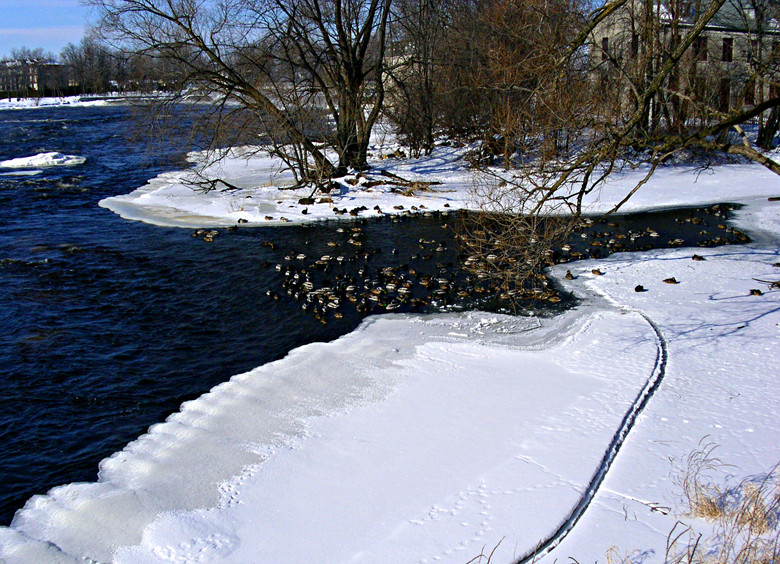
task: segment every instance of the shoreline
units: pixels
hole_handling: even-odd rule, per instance
[[[98,95],[86,94],[66,96],[32,98],[0,98],[0,111],[70,108],[127,105],[131,104],[136,101],[159,98],[159,95],[149,94],[107,94]]]
[[[234,377],[195,400],[101,463],[99,483],[63,485],[29,501],[10,528],[0,528],[0,555],[10,562],[55,562],[84,557],[121,562],[159,562],[168,557],[226,562],[289,559],[294,548],[297,559],[364,562],[437,561],[464,562],[507,538],[495,555],[508,562],[547,534],[578,496],[625,410],[652,369],[656,354],[654,339],[636,312],[643,312],[659,324],[670,343],[669,375],[638,423],[583,519],[545,562],[555,558],[600,559],[615,544],[625,551],[662,550],[669,527],[682,511],[669,474],[668,458],[685,456],[707,434],[721,442],[725,460],[752,474],[767,472],[780,456],[772,415],[780,412],[779,401],[760,391],[779,382],[768,367],[776,365],[779,292],[748,295],[753,279],[777,277],[780,203],[765,200],[778,192],[778,179],[766,186],[753,179],[750,193],[727,199],[746,204],[732,222],[759,241],[746,245],[640,251],[552,267],[556,281],[583,299],[577,309],[550,320],[478,313],[372,316],[345,337],[292,350],[285,358]],[[664,516],[644,500],[676,507]],[[694,251],[706,257],[701,263],[689,260]],[[563,279],[567,266],[576,274],[573,281]],[[674,275],[680,283],[666,285],[661,279]],[[736,370],[742,381],[731,384]],[[633,291],[640,282],[648,291]]]
[[[279,162],[252,148],[231,149],[231,154],[223,160],[204,168],[199,164],[205,157],[200,153],[191,153],[188,158],[194,168],[161,174],[130,193],[102,199],[99,205],[127,219],[164,227],[201,228],[226,227],[233,225],[254,226],[277,226],[289,223],[308,223],[331,219],[342,220],[346,219],[478,209],[473,189],[479,177],[463,163],[463,152],[467,149],[437,146],[431,156],[414,159],[377,158],[398,151],[396,144],[379,138],[372,147],[370,164],[375,172],[386,171],[412,181],[431,181],[440,183],[430,189],[408,196],[398,193],[388,186],[376,186],[359,175],[351,175],[337,182],[339,189],[328,194],[318,194],[310,204],[311,189],[282,190],[278,187],[293,183],[291,176],[281,171]],[[757,164],[721,164],[704,171],[692,166],[669,166],[658,170],[646,185],[621,208],[620,214],[713,204],[730,200],[722,192],[722,187],[738,178],[750,178],[745,185],[729,188],[726,192],[737,204],[742,199],[777,196],[780,192],[776,185],[777,175]],[[596,215],[608,211],[643,174],[643,170],[617,174],[599,190],[588,195],[584,203],[583,215]],[[223,178],[239,189],[229,191],[196,192],[190,185],[202,176],[210,178]]]

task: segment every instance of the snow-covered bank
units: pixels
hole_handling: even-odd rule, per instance
[[[736,478],[768,471],[780,458],[780,400],[777,396],[780,292],[762,281],[780,280],[780,204],[766,199],[780,194],[780,179],[756,167],[728,165],[699,174],[679,169],[665,169],[636,196],[635,208],[733,201],[747,204],[739,214],[740,228],[760,236],[752,245],[694,250],[707,260],[692,261],[692,248],[616,255],[604,260],[568,264],[554,270],[559,279],[568,268],[577,276],[566,285],[583,299],[579,308],[552,319],[524,319],[478,313],[371,317],[357,331],[331,343],[310,345],[214,388],[101,464],[99,483],[66,485],[30,500],[9,528],[0,529],[0,561],[17,562],[115,561],[120,562],[465,562],[499,544],[492,562],[510,562],[554,531],[579,501],[616,430],[663,359],[663,381],[637,420],[589,507],[572,531],[544,561],[604,561],[612,545],[646,562],[661,562],[668,534],[678,517],[706,529],[706,524],[684,518],[670,460],[686,455],[705,437],[721,445],[718,453]],[[242,192],[217,192],[204,199],[181,185],[183,192],[170,198],[151,189],[147,209],[128,203],[154,219],[167,208],[171,221],[193,226],[207,216],[225,222],[225,211]],[[451,174],[451,184],[441,186],[440,199],[455,198],[449,187],[471,183],[443,146],[428,170]],[[269,182],[248,165],[229,173],[243,187]],[[407,177],[425,171],[426,163],[396,161],[392,172]],[[610,206],[618,192],[606,187],[596,205]]]
[[[463,149],[439,146],[433,156],[415,160],[398,159],[392,156],[394,146],[373,146],[372,164],[376,174],[383,170],[412,181],[433,181],[441,183],[407,196],[392,185],[376,185],[366,179],[358,179],[355,187],[341,182],[339,190],[327,194],[317,194],[312,204],[302,204],[298,201],[312,195],[310,187],[297,190],[279,189],[294,184],[293,176],[281,167],[279,160],[247,148],[232,150],[229,156],[204,168],[201,164],[205,156],[198,152],[188,156],[198,173],[188,170],[161,174],[131,193],[104,199],[100,204],[127,219],[144,221],[155,225],[179,227],[218,227],[243,223],[265,225],[319,221],[338,217],[335,210],[362,208],[361,217],[374,217],[384,214],[468,208],[472,199],[473,173],[463,165]],[[228,190],[221,184],[207,194],[194,190],[195,184],[205,179],[222,179],[239,190]]]
[[[286,358],[235,378],[183,407],[182,411],[101,465],[101,483],[66,486],[31,501],[5,533],[5,558],[36,559],[52,549],[47,544],[26,544],[30,537],[51,542],[68,554],[106,561],[119,546],[141,544],[138,549],[121,548],[116,559],[128,562],[156,561],[162,544],[185,562],[199,551],[206,562],[229,556],[235,562],[319,561],[342,562],[363,553],[362,562],[399,562],[456,552],[465,562],[486,543],[496,542],[510,529],[523,531],[523,544],[532,544],[577,497],[576,487],[587,480],[613,430],[652,368],[657,348],[642,318],[606,311],[591,316],[575,312],[545,321],[482,314],[376,318],[336,342],[299,348]],[[616,328],[633,343],[604,356],[597,334]],[[586,413],[600,413],[589,428],[581,428],[580,419]],[[567,453],[577,450],[579,465],[570,466]],[[614,382],[611,371],[618,366],[623,378]],[[553,440],[563,448],[559,452],[546,448]]]
[[[780,400],[775,392],[780,384],[777,367],[780,338],[780,293],[759,280],[780,281],[780,251],[776,238],[773,247],[724,247],[698,253],[707,260],[693,262],[691,250],[659,251],[614,256],[604,261],[587,261],[572,271],[580,278],[567,284],[573,289],[590,291],[625,310],[645,313],[661,327],[668,344],[669,364],[666,379],[648,406],[587,514],[554,554],[559,557],[575,556],[579,561],[603,560],[609,548],[616,545],[620,557],[645,555],[649,562],[663,562],[665,542],[677,517],[707,536],[709,524],[682,516],[687,506],[675,481],[681,478],[680,460],[696,448],[702,439],[719,445],[717,454],[729,468],[720,468],[711,474],[718,486],[733,486],[742,478],[767,474],[780,459]],[[776,220],[780,215],[780,205],[775,204],[770,213]],[[670,516],[665,516],[653,507],[669,508]],[[601,269],[603,276],[590,275],[592,267]],[[634,291],[637,284],[646,288],[644,292]],[[751,290],[761,290],[764,295],[751,295]],[[678,284],[663,282],[673,276]]]
[[[0,99],[0,111],[5,110],[13,110],[43,108],[76,107],[90,107],[107,105],[107,100],[85,98],[81,96],[69,96],[65,97],[22,98],[10,98]]]
[[[775,247],[737,246],[695,251],[707,260],[693,262],[691,249],[659,250],[567,265],[577,277],[566,284],[583,298],[582,306],[557,318],[537,320],[475,313],[371,318],[357,331],[331,343],[310,345],[215,388],[102,464],[99,483],[64,486],[30,501],[9,529],[0,530],[0,556],[10,562],[70,562],[84,558],[121,562],[465,562],[501,543],[492,561],[509,563],[554,530],[579,499],[627,410],[656,368],[662,343],[641,313],[658,325],[668,354],[663,383],[643,411],[589,508],[568,537],[543,561],[602,561],[612,545],[652,563],[662,561],[667,535],[684,510],[676,489],[671,460],[685,456],[705,437],[721,445],[718,453],[736,477],[767,472],[780,457],[780,398],[776,395],[780,312],[780,293],[755,280],[778,280],[780,251]],[[780,217],[780,203],[750,205],[747,217]]]
[[[86,161],[85,157],[74,155],[67,155],[57,152],[47,152],[38,154],[28,157],[24,157],[0,161],[0,168],[25,169],[34,169],[42,167],[69,166],[76,166],[82,164]]]
[[[362,217],[419,212],[477,208],[477,201],[473,193],[477,177],[464,158],[467,147],[437,146],[431,155],[417,159],[396,159],[397,145],[378,140],[371,148],[370,160],[372,180],[353,175],[330,194],[315,194],[313,203],[300,201],[313,195],[310,187],[294,190],[279,189],[294,184],[292,176],[281,167],[279,160],[249,148],[233,150],[227,157],[207,166],[205,154],[193,153],[189,157],[194,169],[161,174],[133,192],[104,199],[99,204],[125,218],[162,226],[185,227],[217,227],[246,223],[250,225],[271,225],[289,222],[301,223],[350,216],[343,213],[354,209]],[[778,194],[776,175],[757,164],[722,164],[702,170],[693,166],[668,166],[659,168],[649,181],[621,208],[623,212],[697,205],[736,199],[764,198]],[[588,213],[604,213],[627,194],[646,171],[637,170],[613,174],[601,188],[587,196],[584,203]],[[375,182],[383,179],[383,172],[414,182],[433,182],[430,188],[405,194],[403,188]],[[194,190],[195,183],[218,178],[239,189],[226,189],[228,185],[219,183],[208,193]]]

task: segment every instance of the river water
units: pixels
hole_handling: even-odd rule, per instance
[[[0,160],[54,151],[87,157],[82,166],[49,168],[34,176],[0,176],[0,422],[0,523],[7,524],[28,497],[65,482],[95,480],[98,462],[192,399],[235,374],[280,357],[293,347],[316,340],[330,340],[354,328],[360,320],[354,317],[323,325],[286,299],[268,299],[267,290],[280,290],[282,275],[266,263],[278,261],[278,252],[260,243],[271,242],[281,249],[284,242],[325,237],[306,228],[244,230],[221,236],[211,245],[192,237],[188,230],[160,228],[124,220],[97,205],[101,198],[130,191],[167,168],[181,165],[182,148],[172,147],[151,159],[142,143],[130,139],[129,111],[120,107],[46,109],[0,113]]]
[[[364,312],[348,311],[323,323],[303,307],[300,298],[285,292],[285,281],[296,273],[290,256],[302,250],[315,257],[328,253],[334,243],[355,235],[336,221],[316,226],[259,227],[224,230],[209,244],[185,229],[163,228],[124,220],[97,205],[102,198],[129,192],[160,172],[183,166],[186,147],[168,141],[151,153],[144,141],[132,138],[129,108],[105,107],[0,111],[0,161],[54,151],[86,157],[83,165],[40,169],[33,175],[0,168],[0,506],[0,524],[6,524],[29,497],[64,483],[95,480],[99,461],[113,453],[176,410],[182,402],[197,397],[229,377],[285,355],[290,349],[309,342],[331,340],[357,327]],[[359,223],[365,256],[353,265],[342,265],[337,272],[318,272],[320,285],[335,285],[324,276],[344,280],[389,268],[425,269],[425,245],[446,250],[429,261],[433,277],[457,267],[458,253],[451,229],[452,215]],[[621,220],[622,229],[641,230],[652,224],[661,234],[657,245],[687,226],[686,245],[698,229],[685,221],[693,215],[685,210],[660,218],[646,214]]]

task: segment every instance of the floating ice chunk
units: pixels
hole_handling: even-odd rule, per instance
[[[22,170],[10,172],[0,173],[0,177],[21,176],[34,176],[43,173],[43,170],[37,169],[32,170]]]
[[[73,166],[82,164],[86,161],[85,157],[73,155],[67,155],[57,152],[50,152],[46,153],[42,153],[32,156],[0,161],[0,168],[31,168],[61,166]]]

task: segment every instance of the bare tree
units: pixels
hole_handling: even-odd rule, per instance
[[[743,24],[749,35],[749,43],[746,48],[750,69],[740,94],[742,103],[762,103],[764,94],[768,89],[768,94],[776,94],[780,89],[780,53],[777,46],[780,41],[780,4],[771,0],[729,0],[730,7],[742,18]],[[780,106],[774,106],[767,116],[759,115],[759,128],[756,143],[759,147],[766,150],[771,149],[773,140],[780,129]]]
[[[52,62],[55,60],[54,55],[49,52],[47,52],[42,48],[31,48],[24,46],[11,49],[10,58],[11,60],[20,61],[33,61]]]
[[[455,116],[455,129],[462,135],[479,141],[479,149],[470,159],[481,175],[475,185],[474,196],[483,213],[466,215],[461,228],[462,241],[470,257],[466,265],[480,278],[490,277],[499,284],[504,297],[528,297],[529,286],[536,288],[532,295],[544,298],[558,299],[547,287],[540,270],[551,263],[554,251],[573,230],[577,221],[560,202],[547,202],[550,186],[573,153],[571,148],[581,146],[585,133],[595,120],[582,54],[573,40],[578,37],[584,42],[582,6],[566,1],[511,0],[507,1],[481,0],[462,2],[454,16],[448,48],[453,55],[444,71],[452,88],[449,95],[463,98],[469,109]]]
[[[245,139],[264,134],[281,153],[284,147],[293,147],[283,155],[294,164],[302,182],[315,181],[344,173],[349,168],[365,168],[369,137],[383,102],[384,51],[390,11],[390,0],[212,0],[197,2],[190,0],[88,0],[101,14],[100,30],[116,44],[143,56],[174,61],[180,72],[174,86],[180,100],[184,95],[210,100],[209,125],[239,126]],[[335,150],[335,160],[326,150]]]
[[[395,0],[394,34],[391,44],[389,72],[390,84],[385,112],[394,125],[401,141],[408,146],[412,155],[429,154],[433,147],[435,136],[442,127],[444,77],[442,69],[449,55],[445,48],[445,39],[450,20],[453,2],[449,0]]]
[[[108,91],[113,72],[114,57],[107,47],[99,42],[98,38],[88,35],[82,39],[78,45],[68,44],[61,52],[61,60],[68,68],[70,76],[79,86],[82,93],[100,93]]]
[[[466,83],[475,93],[483,91],[479,119],[488,125],[477,164],[486,176],[476,192],[487,214],[476,219],[496,226],[493,216],[514,214],[514,220],[501,222],[501,229],[468,226],[466,240],[476,255],[476,264],[491,265],[508,286],[533,277],[540,260],[517,260],[523,250],[536,248],[547,256],[558,241],[537,245],[539,239],[566,235],[568,229],[541,229],[550,213],[568,212],[576,225],[587,195],[599,189],[610,175],[626,167],[644,167],[645,174],[607,213],[615,213],[647,182],[659,166],[678,155],[695,153],[740,155],[761,164],[780,175],[780,165],[755,147],[742,126],[751,120],[780,107],[779,89],[764,88],[765,96],[749,105],[710,85],[719,76],[702,64],[707,49],[704,32],[727,0],[713,0],[701,3],[611,0],[590,15],[586,5],[518,0],[495,2],[488,0],[482,4],[483,19],[477,25],[487,26],[491,33],[479,33],[483,40],[471,56],[472,68]],[[768,56],[760,59],[743,81],[774,80],[767,70],[778,62],[777,44]],[[626,40],[616,45],[617,34],[607,29],[617,20],[629,17],[629,25],[619,24]],[[489,261],[486,256],[500,257],[514,245],[514,262]],[[491,245],[468,234],[489,232]]]

